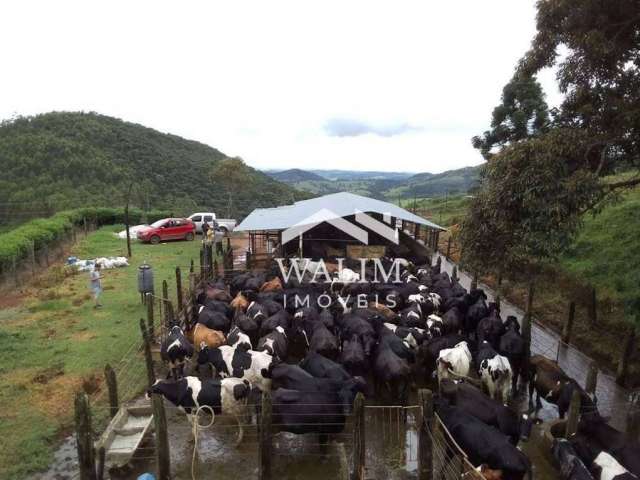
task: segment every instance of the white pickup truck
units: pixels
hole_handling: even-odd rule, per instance
[[[202,212],[198,213],[194,213],[188,217],[195,225],[197,233],[202,233],[202,226],[205,221],[212,226],[214,219],[218,225],[218,228],[225,233],[232,232],[235,227],[237,223],[235,219],[218,219],[215,213],[211,212]]]

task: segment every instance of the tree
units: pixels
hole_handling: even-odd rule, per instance
[[[472,143],[475,148],[479,149],[484,157],[488,160],[492,155],[492,150],[496,147],[502,147],[510,143],[525,139],[544,131],[548,125],[549,119],[548,107],[544,99],[544,94],[539,83],[532,76],[516,74],[503,89],[501,103],[493,110],[491,126],[491,130],[485,131],[482,136],[476,136],[472,138]]]
[[[222,159],[214,169],[212,173],[212,180],[221,185],[228,195],[227,216],[231,217],[233,213],[233,200],[236,193],[242,188],[247,188],[253,181],[253,176],[251,171],[240,157]]]
[[[596,213],[606,201],[616,199],[618,193],[640,183],[640,3],[635,0],[620,0],[616,2],[586,2],[582,0],[547,0],[538,2],[537,32],[530,49],[519,63],[513,80],[505,87],[502,104],[494,110],[492,129],[472,141],[489,160],[482,172],[480,186],[461,231],[464,260],[480,270],[533,271],[538,262],[555,259],[570,243],[587,211]],[[535,81],[529,80],[544,67],[558,66],[558,81],[565,98],[552,120],[546,120]],[[605,176],[623,170],[632,172],[623,179],[610,181]],[[564,48],[563,57],[557,56],[560,46]]]

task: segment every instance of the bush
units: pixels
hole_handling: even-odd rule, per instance
[[[124,208],[108,208],[92,207],[65,211],[59,213],[49,218],[32,220],[12,230],[0,235],[0,271],[6,271],[11,268],[14,263],[27,257],[33,245],[36,251],[60,239],[63,235],[74,227],[82,225],[85,219],[89,222],[94,223],[98,226],[124,223]],[[157,210],[146,212],[139,209],[130,209],[129,213],[130,225],[142,223],[142,220],[145,216],[148,223],[170,216],[172,212],[161,211]]]

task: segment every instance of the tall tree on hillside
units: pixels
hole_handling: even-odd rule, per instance
[[[492,150],[536,135],[546,130],[549,122],[549,116],[548,107],[544,99],[544,94],[540,85],[533,76],[516,74],[503,89],[501,104],[494,108],[492,115],[491,129],[486,131],[480,136],[472,137],[472,143],[475,148],[479,149],[484,157],[488,160],[492,155]]]
[[[557,66],[559,86],[566,97],[551,122],[529,132],[522,128],[504,128],[500,118],[507,119],[506,127],[514,126],[513,118],[528,118],[535,110],[519,102],[504,103],[494,111],[493,129],[473,142],[490,159],[482,172],[481,186],[471,206],[471,213],[464,222],[461,237],[465,261],[483,271],[499,269],[517,271],[528,265],[534,267],[537,261],[554,259],[567,247],[578,229],[583,213],[597,211],[608,199],[615,199],[620,191],[640,184],[640,3],[636,0],[620,0],[616,2],[585,2],[581,0],[549,0],[538,2],[537,31],[531,48],[519,63],[515,78],[530,78],[545,67]],[[624,178],[610,181],[604,176],[622,170],[632,170]],[[557,56],[560,45],[565,49],[563,57]],[[491,150],[496,146],[498,150],[493,156]]]
[[[231,217],[234,213],[233,206],[234,195],[242,188],[246,188],[253,182],[253,177],[248,167],[240,157],[222,159],[218,163],[212,173],[212,180],[221,185],[227,194],[228,198],[227,210],[226,215]]]

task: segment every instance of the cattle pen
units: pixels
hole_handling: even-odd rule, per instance
[[[163,373],[159,359],[159,345],[167,334],[167,325],[175,321],[184,326],[192,316],[195,305],[195,293],[206,281],[219,277],[228,277],[244,269],[253,259],[234,250],[228,240],[223,258],[216,260],[210,248],[203,247],[198,265],[191,263],[187,278],[183,281],[181,267],[176,267],[176,300],[171,300],[165,281],[159,295],[146,294],[147,319],[140,319],[141,340],[133,342],[128,352],[117,365],[105,367],[105,388],[91,402],[84,392],[76,396],[76,448],[78,455],[78,471],[66,478],[95,479],[130,479],[145,471],[153,471],[158,479],[179,478],[272,478],[294,472],[308,478],[326,478],[327,472],[339,479],[394,478],[396,472],[406,472],[419,479],[484,478],[474,468],[433,410],[433,397],[430,390],[419,390],[408,406],[365,403],[362,393],[357,396],[343,432],[315,438],[278,432],[280,425],[272,421],[272,403],[270,394],[266,393],[258,404],[248,404],[250,410],[259,412],[254,423],[245,418],[243,443],[235,447],[235,439],[238,426],[230,416],[197,414],[195,426],[189,423],[183,411],[153,394],[151,402],[140,394]],[[151,431],[134,449],[124,441],[110,448],[100,439],[110,435],[131,435],[116,422],[125,411],[152,410]],[[317,461],[322,461],[323,469],[317,470]]]
[[[247,420],[242,424],[245,430],[244,441],[236,448],[234,444],[238,425],[227,415],[196,415],[197,426],[189,425],[183,412],[154,395],[151,402],[139,396],[160,374],[159,345],[167,334],[167,325],[175,321],[184,326],[189,322],[196,307],[195,293],[208,281],[217,278],[230,278],[238,272],[267,265],[272,254],[243,251],[228,240],[223,257],[216,259],[209,247],[201,250],[199,263],[176,268],[176,292],[172,301],[165,282],[159,295],[146,295],[147,319],[140,319],[141,339],[133,342],[129,351],[117,365],[105,367],[106,387],[90,402],[86,394],[79,394],[76,401],[76,438],[79,470],[72,478],[103,479],[109,465],[107,448],[101,449],[95,442],[121,410],[133,407],[151,407],[153,414],[151,431],[132,454],[128,466],[111,470],[110,478],[131,480],[144,471],[154,471],[158,479],[177,478],[274,478],[278,476],[325,478],[330,475],[340,478],[407,478],[434,479],[485,478],[473,466],[434,411],[431,390],[418,390],[407,406],[379,404],[375,401],[365,404],[362,395],[357,397],[342,433],[310,439],[308,435],[278,434],[278,423],[272,422],[270,413],[274,407],[269,394],[264,394],[261,401],[248,406],[258,413],[254,422]],[[570,372],[602,395],[604,408],[610,413],[619,407],[628,407],[629,416],[614,417],[613,421],[623,423],[633,430],[639,422],[635,403],[629,403],[630,392],[618,389],[611,392],[606,375],[593,373],[592,363],[571,360],[582,355],[571,347],[552,341],[542,328],[533,323],[531,337],[531,350],[553,356],[570,368]],[[473,279],[440,256],[442,266],[469,283]],[[438,242],[434,235],[417,240],[433,250]],[[189,272],[183,280],[183,270]],[[504,302],[503,308],[513,308]]]

